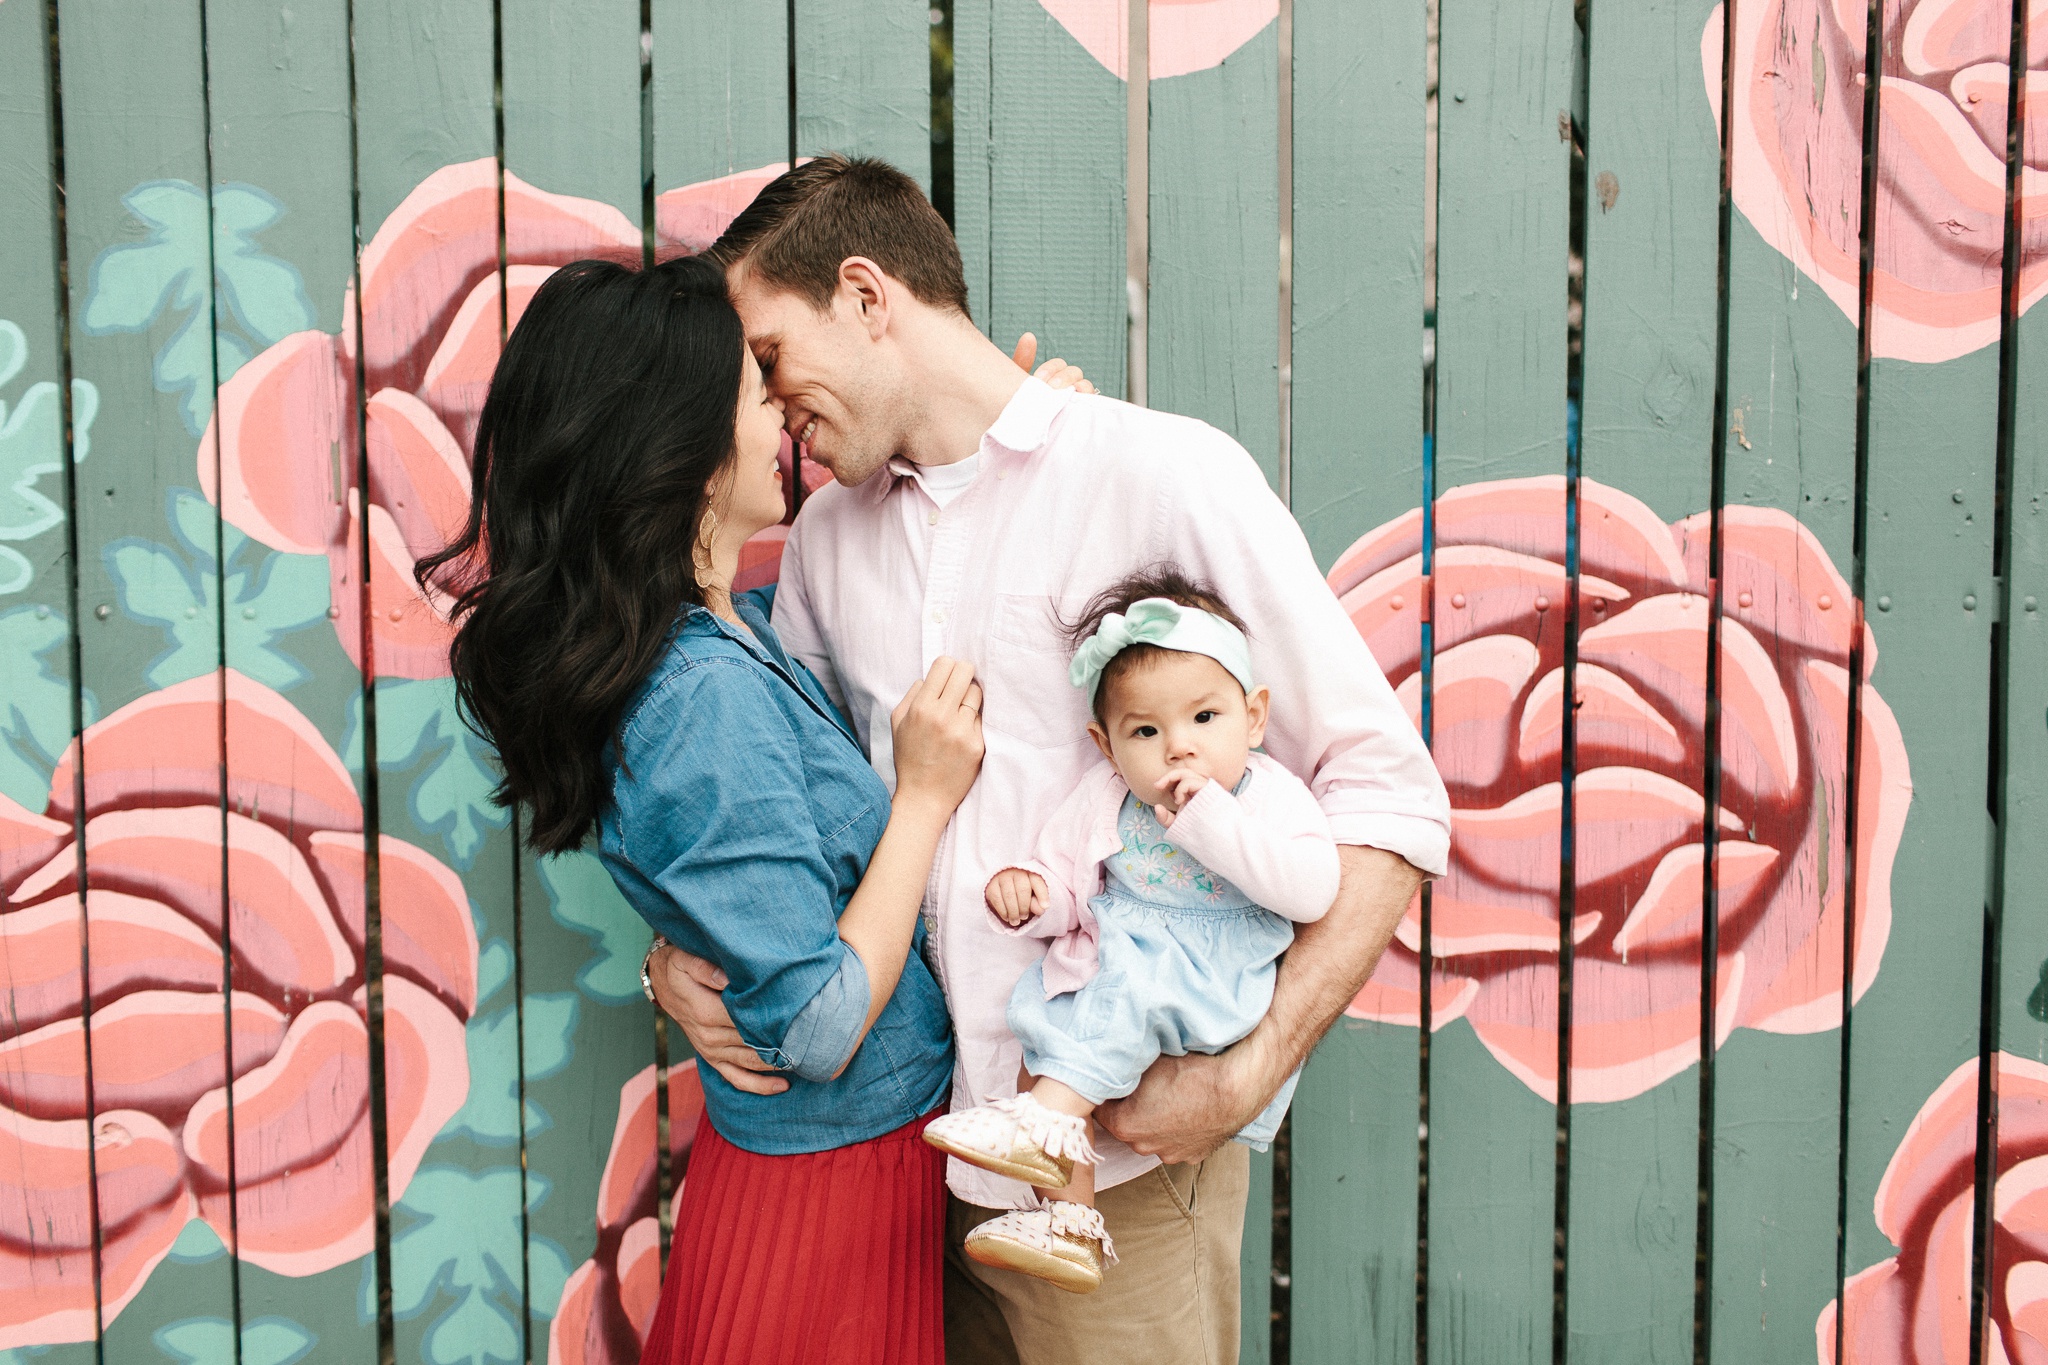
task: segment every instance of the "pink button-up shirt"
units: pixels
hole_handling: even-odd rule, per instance
[[[1385,848],[1431,875],[1446,869],[1450,803],[1432,760],[1385,678],[1326,584],[1299,529],[1242,446],[1203,422],[1026,381],[981,441],[979,477],[943,509],[921,488],[918,467],[899,459],[858,488],[827,486],[808,499],[788,538],[772,620],[788,650],[810,666],[852,721],[879,773],[893,785],[890,710],[942,653],[971,662],[984,689],[985,764],[942,841],[924,903],[927,955],[952,1010],[958,1049],[953,1105],[967,1107],[1015,1092],[1021,1052],[1005,1021],[1015,981],[1045,950],[1044,941],[1001,934],[985,910],[984,886],[994,872],[1028,859],[1039,831],[1100,755],[1087,735],[1087,698],[1071,684],[1058,617],[1073,618],[1092,595],[1139,568],[1167,559],[1211,584],[1248,625],[1255,676],[1273,692],[1264,751],[1310,784],[1339,843]],[[948,1181],[960,1198],[991,1208],[1023,1205],[1025,1186],[953,1161]],[[1156,1165],[1102,1134],[1098,1185],[1107,1189]]]

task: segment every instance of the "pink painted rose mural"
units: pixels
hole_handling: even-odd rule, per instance
[[[415,561],[448,542],[468,512],[473,429],[499,352],[500,321],[514,326],[539,285],[562,263],[592,255],[638,259],[642,246],[640,229],[610,205],[539,190],[508,171],[504,177],[505,272],[498,271],[498,182],[493,160],[447,165],[427,178],[388,217],[363,252],[361,308],[370,496],[357,486],[356,345],[354,333],[294,332],[256,355],[221,387],[218,409],[199,448],[198,478],[227,521],[274,550],[328,557],[335,628],[344,650],[361,667],[358,568],[365,534],[372,554],[369,632],[378,676],[415,679],[446,677],[449,633],[444,603],[420,592],[412,579]],[[701,250],[782,168],[777,164],[670,191],[656,200],[657,234],[664,249]],[[221,473],[216,487],[211,455],[217,431]],[[356,315],[352,287],[342,315]]]
[[[651,1327],[660,1296],[661,1274],[658,1215],[656,1069],[650,1065],[621,1086],[617,1123],[598,1192],[596,1248],[592,1258],[571,1273],[549,1331],[549,1359],[560,1365],[632,1365]],[[671,1169],[675,1174],[670,1214],[680,1203],[685,1165],[704,1105],[695,1060],[671,1068],[668,1080]]]
[[[1998,340],[2011,9],[1985,0],[1904,0],[1885,6],[1887,37],[1881,80],[1873,354],[1937,363],[1975,351]],[[1736,205],[1767,242],[1825,291],[1853,323],[1857,317],[1866,9],[1845,0],[1768,0],[1738,5],[1734,78],[1732,191]],[[2031,0],[2033,9],[2026,81],[2030,109],[2023,176],[2022,308],[2048,294],[2048,9]],[[1701,42],[1706,90],[1719,123],[1724,22],[1718,7],[1707,21]]]
[[[1665,524],[1636,498],[1587,479],[1581,486],[1580,660],[1577,673],[1576,866],[1573,1099],[1598,1102],[1631,1099],[1697,1061],[1704,822],[1719,827],[1717,1047],[1735,1027],[1804,1034],[1838,1026],[1842,972],[1849,649],[1858,618],[1847,586],[1816,539],[1786,513],[1733,506],[1725,512],[1721,808],[1707,812],[1703,795],[1708,515]],[[1433,891],[1433,1029],[1465,1017],[1500,1064],[1546,1100],[1555,1097],[1565,570],[1563,479],[1552,477],[1468,484],[1437,501],[1434,573],[1434,746],[1454,807],[1451,869]],[[1418,725],[1421,713],[1422,518],[1420,508],[1367,534],[1340,558],[1329,580]],[[1858,998],[1874,979],[1889,934],[1889,877],[1911,797],[1906,751],[1891,711],[1867,684],[1863,692],[1854,990]],[[1350,1008],[1353,1015],[1414,1024],[1419,1000],[1420,913],[1412,905],[1376,974]],[[1876,643],[1865,631],[1865,668],[1876,662]]]
[[[1974,1177],[1979,1066],[1974,1057],[1954,1071],[1922,1106],[1889,1163],[1874,1199],[1877,1225],[1900,1253],[1847,1279],[1841,1300],[1827,1305],[1816,1323],[1818,1365],[1835,1365],[1837,1332],[1845,1332],[1840,1359],[1847,1365],[1965,1365],[1969,1361]],[[2001,1052],[1997,1054],[1998,1148],[1994,1169],[1992,1256],[1984,1360],[2002,1365],[2040,1365],[2048,1360],[2048,1065]]]
[[[1148,78],[1163,79],[1216,67],[1278,17],[1278,0],[1150,0],[1148,7]],[[1105,68],[1121,79],[1128,79],[1129,56],[1126,26],[1129,7],[1123,0],[1039,0],[1043,7]]]
[[[279,1275],[310,1276],[364,1256],[372,1247],[370,1099],[364,958],[363,815],[351,773],[310,722],[274,691],[231,670],[226,673],[227,813],[220,804],[221,677],[212,673],[148,694],[92,725],[59,761],[41,813],[0,797],[0,956],[8,965],[9,1030],[0,1054],[0,1348],[94,1337],[87,1145],[98,1163],[106,1318],[119,1314],[194,1217],[229,1241],[229,1026],[240,1258]],[[463,1025],[475,1008],[477,944],[467,898],[455,873],[421,848],[381,837],[390,1184],[394,1201],[405,1191],[433,1137],[463,1104],[470,1083]],[[86,773],[93,1117],[88,1126],[73,793],[80,752]],[[220,948],[224,897],[232,948],[231,989],[223,999]]]

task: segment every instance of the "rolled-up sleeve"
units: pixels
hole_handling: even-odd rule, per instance
[[[679,947],[717,963],[730,980],[722,995],[737,1031],[766,1063],[808,1080],[826,1081],[843,1069],[859,1040],[872,1001],[866,967],[838,934],[834,883],[815,824],[797,736],[764,697],[773,681],[740,660],[713,659],[661,679],[634,712],[621,741],[622,768],[615,792],[620,842],[635,870],[663,894],[676,922],[656,927]]]
[[[1448,866],[1450,813],[1447,791],[1425,744],[1354,626],[1319,571],[1302,532],[1243,449],[1220,432],[1206,431],[1189,443],[1161,495],[1156,533],[1160,548],[1209,581],[1247,622],[1257,680],[1272,689],[1266,751],[1308,783],[1327,818],[1336,844],[1375,846],[1396,853],[1425,874],[1442,875]]]

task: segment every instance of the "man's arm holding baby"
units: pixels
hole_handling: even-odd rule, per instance
[[[1140,1088],[1128,1098],[1110,1101],[1097,1109],[1096,1120],[1134,1149],[1172,1164],[1204,1159],[1252,1121],[1350,1003],[1374,969],[1423,875],[1400,857],[1373,848],[1343,846],[1338,849],[1342,882],[1335,902],[1319,921],[1298,926],[1294,945],[1282,960],[1269,1012],[1251,1035],[1218,1056],[1161,1057],[1146,1073]]]
[[[1185,566],[1208,581],[1245,616],[1259,679],[1273,690],[1265,753],[1310,784],[1338,846],[1341,886],[1326,916],[1298,928],[1296,941],[1282,960],[1269,1013],[1252,1034],[1222,1054],[1162,1058],[1148,1071],[1137,1093],[1101,1107],[1098,1120],[1135,1149],[1173,1163],[1200,1159],[1228,1140],[1257,1115],[1369,979],[1423,877],[1445,870],[1449,841],[1449,800],[1427,750],[1352,621],[1326,585],[1301,531],[1242,448],[1221,433],[1195,427],[1162,466],[1158,487],[1160,552],[1169,546]]]

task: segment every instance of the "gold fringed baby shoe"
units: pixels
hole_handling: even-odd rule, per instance
[[[1081,1117],[1059,1113],[1042,1105],[1028,1092],[936,1118],[922,1133],[925,1141],[975,1166],[1043,1188],[1063,1188],[1069,1183],[1076,1161],[1094,1165],[1098,1158],[1087,1137],[1087,1121]]]
[[[968,1256],[982,1264],[1029,1274],[1075,1294],[1088,1294],[1100,1287],[1105,1266],[1117,1262],[1113,1246],[1098,1209],[1067,1201],[1048,1201],[1036,1207],[1009,1212],[976,1226],[968,1235],[963,1248]]]

